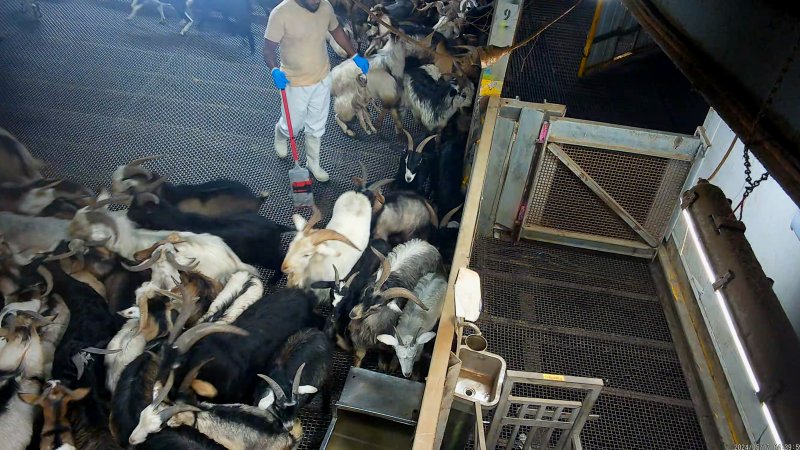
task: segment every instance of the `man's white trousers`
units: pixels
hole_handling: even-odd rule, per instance
[[[325,79],[313,85],[307,86],[294,87],[289,84],[286,88],[286,92],[293,129],[295,135],[304,129],[305,134],[321,138],[324,134],[330,107],[331,93],[330,95],[331,79],[330,73]],[[277,127],[285,136],[289,135],[288,128],[283,107],[281,107],[281,117],[278,122]]]

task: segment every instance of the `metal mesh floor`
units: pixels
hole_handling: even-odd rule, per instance
[[[7,128],[29,147],[35,156],[49,163],[47,172],[82,183],[94,189],[110,185],[110,173],[120,164],[141,156],[159,154],[165,157],[147,165],[176,183],[201,182],[220,177],[237,179],[256,192],[268,191],[271,195],[261,212],[270,218],[289,225],[292,212],[287,172],[293,163],[276,157],[272,148],[273,126],[280,114],[280,98],[261,59],[260,46],[252,56],[238,38],[216,30],[213,22],[204,30],[193,28],[187,37],[178,36],[178,19],[168,10],[168,25],[158,25],[156,11],[146,8],[132,22],[125,22],[130,3],[113,0],[41,0],[42,18],[39,24],[19,13],[17,1],[0,2],[0,126]],[[359,173],[357,161],[365,162],[372,179],[393,177],[399,155],[389,148],[391,143],[373,136],[356,140],[345,137],[334,123],[332,110],[327,132],[322,141],[322,163],[331,175],[330,183],[315,186],[315,199],[327,220],[335,198],[352,187],[351,176]],[[318,448],[331,418],[321,414],[321,400],[316,400],[301,413],[306,435],[300,449]],[[331,373],[333,401],[337,400],[350,366],[350,356],[337,351]],[[263,17],[252,26],[259,46],[266,21]],[[418,129],[410,123],[403,124],[414,134]],[[387,119],[384,130],[389,133],[393,125]],[[365,367],[375,369],[370,359]]]
[[[533,42],[512,54],[503,89],[503,97],[511,98],[518,97],[524,101],[539,102],[546,101],[567,105],[567,115],[570,117],[659,130],[692,134],[698,125],[702,124],[708,109],[707,104],[666,56],[658,52],[579,79],[577,72],[596,3],[592,1],[584,1],[569,14],[544,32]],[[536,1],[525,1],[517,32],[517,42],[542,28],[575,4],[575,0],[558,0]]]
[[[588,422],[582,434],[584,449],[704,449],[705,445],[683,373],[646,261],[534,242],[510,243],[489,239],[475,241],[470,267],[480,272],[485,306],[479,325],[489,343],[489,350],[505,357],[508,369],[601,378],[606,385],[592,412],[601,416],[598,420]],[[574,393],[560,392],[555,398],[574,400]],[[536,396],[536,392],[513,392],[512,395]]]

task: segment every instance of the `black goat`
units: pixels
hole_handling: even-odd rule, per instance
[[[284,428],[290,430],[301,408],[312,400],[316,393],[321,389],[323,400],[323,410],[327,412],[330,406],[330,391],[326,383],[332,359],[333,349],[331,343],[321,330],[310,328],[298,332],[288,338],[277,358],[269,365],[268,376],[258,375],[264,380],[257,386],[254,402],[259,408],[271,411],[284,424]]]
[[[285,255],[281,248],[281,234],[295,229],[291,227],[279,224],[254,213],[241,213],[225,217],[211,217],[190,213],[184,213],[170,203],[161,200],[153,194],[145,193],[137,195],[127,213],[130,219],[145,228],[208,233],[218,236],[246,263],[258,265],[274,271],[270,283],[275,285],[282,275],[280,269]]]
[[[413,139],[409,133],[404,130],[407,138],[407,146],[400,158],[397,173],[395,177],[394,187],[399,190],[407,190],[414,191],[422,195],[427,197],[432,189],[432,185],[429,181],[435,166],[436,160],[436,155],[435,150],[431,150],[425,151],[430,140],[436,137],[434,135],[427,138],[414,148],[414,144]]]
[[[386,240],[394,246],[416,238],[428,240],[432,230],[438,228],[438,219],[435,211],[428,201],[418,193],[411,191],[393,191],[384,196],[385,201],[378,212],[373,217],[371,234],[373,239],[381,239]]]
[[[121,376],[112,400],[112,411],[109,419],[112,433],[120,446],[127,448],[129,436],[138,425],[141,413],[151,402],[155,375],[158,368],[158,362],[152,353],[146,352],[139,356],[126,367]],[[150,435],[144,443],[139,445],[136,449],[159,450],[195,449],[200,450],[220,450],[225,448],[191,427],[182,426],[177,428],[166,428],[155,434]]]
[[[171,371],[175,370],[175,379],[183,380],[189,370],[212,358],[202,367],[197,378],[213,385],[217,393],[213,400],[222,403],[233,403],[252,399],[258,371],[266,367],[289,337],[301,329],[312,327],[321,328],[323,319],[314,313],[313,309],[318,299],[312,292],[298,289],[283,289],[266,297],[250,306],[230,325],[212,323],[199,325],[186,331],[171,345],[162,347],[162,358],[157,378],[161,386],[165,385]]]
[[[266,194],[256,196],[241,182],[224,179],[214,180],[196,185],[190,184],[177,185],[167,182],[165,178],[141,166],[145,162],[160,158],[160,156],[151,156],[134,160],[125,165],[118,167],[112,175],[112,191],[115,195],[134,194],[145,192],[150,192],[162,199],[174,205],[182,212],[201,214],[207,216],[216,217],[243,212],[257,213]]]

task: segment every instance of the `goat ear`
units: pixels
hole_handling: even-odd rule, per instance
[[[417,337],[416,342],[419,345],[425,344],[434,338],[436,334],[435,332],[429,332],[431,331],[423,333],[421,335]]]
[[[298,391],[299,394],[313,394],[319,391],[316,387],[309,385],[302,385],[304,386],[299,386]]]
[[[210,383],[206,381],[196,379],[191,382],[191,388],[199,395],[206,398],[213,398],[217,396],[217,389]]]
[[[28,393],[19,393],[18,396],[22,401],[30,405],[37,405],[39,402],[39,396],[38,394]]]
[[[83,399],[89,394],[90,390],[90,388],[78,388],[73,391],[70,400],[75,401],[79,401]]]
[[[297,231],[300,232],[304,229],[307,222],[303,217],[298,214],[294,214],[292,217],[292,220],[294,224]]]
[[[381,334],[376,337],[377,340],[389,346],[398,346],[399,344],[398,340],[393,336],[385,334]]]
[[[269,408],[274,404],[275,400],[275,396],[272,390],[270,388],[263,398],[259,401],[257,405],[259,409],[265,410]]]

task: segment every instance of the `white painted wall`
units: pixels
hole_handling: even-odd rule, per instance
[[[794,327],[796,332],[800,337],[800,240],[791,227],[792,220],[798,213],[798,208],[774,179],[770,178],[759,186],[748,198],[744,205],[743,221],[747,227],[746,235],[767,276],[774,280],[774,290]],[[700,166],[698,177],[707,179],[719,164],[727,151],[735,135],[712,108],[705,121],[704,127],[712,144]],[[743,149],[742,141],[738,140],[732,152],[711,182],[722,189],[735,206],[741,200],[745,184]],[[752,176],[755,181],[764,171],[764,167],[751,153]]]

